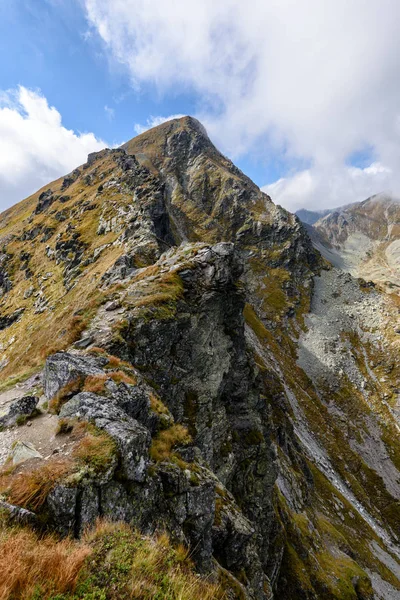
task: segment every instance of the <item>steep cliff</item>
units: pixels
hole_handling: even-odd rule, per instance
[[[7,211],[1,216],[0,301],[1,386],[0,399],[6,416],[0,442],[3,449],[17,436],[26,444],[41,439],[47,455],[12,465],[6,461],[0,480],[6,511],[14,518],[78,537],[99,517],[126,522],[145,535],[167,529],[173,542],[187,545],[198,572],[215,580],[221,598],[394,599],[400,595],[400,549],[398,543],[400,478],[398,333],[398,299],[332,268],[319,255],[298,219],[275,204],[213,146],[200,122],[188,117],[170,121],[133,139],[122,148],[89,155],[88,163]],[[35,400],[9,407],[11,400],[28,395]],[[7,429],[19,418],[19,428]]]

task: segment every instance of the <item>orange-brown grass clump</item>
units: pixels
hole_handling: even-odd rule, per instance
[[[7,464],[0,473],[0,492],[5,494],[10,503],[21,506],[33,511],[38,511],[43,505],[50,491],[62,480],[73,474],[78,474],[83,467],[87,467],[98,473],[106,471],[113,465],[117,454],[117,447],[115,441],[105,432],[86,422],[75,422],[64,418],[61,422],[59,433],[70,433],[70,439],[75,442],[70,458],[55,458],[47,462],[43,462],[36,468],[31,471],[25,470],[15,473],[15,468]]]
[[[111,372],[110,374],[111,380],[112,378],[114,382],[119,383],[123,382],[129,384],[135,385],[137,383],[137,379],[132,375],[127,375],[124,371],[118,370],[119,371]]]
[[[109,361],[107,365],[105,366],[108,368],[121,368],[123,367],[131,369],[132,365],[116,356],[112,355],[107,355],[108,361]]]
[[[54,536],[49,535],[41,537],[28,529],[14,528],[7,529],[4,524],[0,526],[0,600],[46,600],[58,594],[64,594],[74,592],[79,574],[85,561],[92,551],[87,544],[75,542],[69,539],[59,540]]]
[[[74,379],[61,388],[54,397],[50,400],[48,408],[50,412],[54,414],[58,414],[63,404],[73,395],[81,391],[84,381],[83,377],[78,377]]]
[[[93,355],[97,356],[98,355],[106,354],[106,351],[102,348],[93,346],[87,350],[87,353]]]
[[[101,374],[99,375],[88,375],[85,379],[83,386],[83,391],[96,393],[101,394],[105,389],[105,384],[109,377],[105,374]]]
[[[206,600],[223,600],[225,596],[219,586],[195,574],[188,550],[181,545],[174,547],[165,533],[148,536],[141,535],[125,524],[99,521],[93,529],[87,531],[79,542],[69,539],[60,540],[51,535],[39,536],[27,528],[7,528],[4,524],[0,525],[0,600],[129,600],[152,600],[156,598],[170,600],[192,600],[197,597]]]
[[[15,475],[6,476],[1,478],[0,483],[0,492],[6,492],[8,501],[15,505],[22,506],[34,511],[38,510],[44,503],[48,495],[54,486],[71,471],[72,466],[70,460],[64,459],[50,461],[31,471],[24,471]]]
[[[156,437],[153,439],[150,451],[150,456],[154,461],[158,462],[169,459],[172,453],[173,448],[179,445],[184,445],[189,444],[192,440],[187,428],[179,424],[175,424],[169,428],[158,433]]]
[[[106,433],[97,429],[89,424],[87,433],[78,443],[75,447],[72,454],[73,458],[83,464],[89,466],[97,472],[106,471],[113,464],[117,451],[117,447],[115,441]]]

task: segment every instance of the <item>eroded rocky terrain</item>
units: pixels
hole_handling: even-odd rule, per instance
[[[133,139],[122,148],[90,155],[87,163],[1,215],[0,285],[1,405],[4,430],[0,433],[2,506],[12,518],[77,537],[99,517],[125,521],[147,535],[165,527],[174,542],[188,546],[198,572],[220,583],[222,598],[393,600],[400,597],[400,565],[399,310],[399,297],[331,266],[318,254],[300,220],[276,205],[211,144],[203,127],[190,117],[171,121]]]
[[[349,272],[356,277],[360,277],[381,284],[389,293],[393,291],[397,293],[400,286],[400,204],[399,200],[388,195],[379,194],[361,202],[355,203],[341,208],[328,211],[317,220],[311,219],[313,223],[308,229],[316,247],[332,264],[341,269]],[[306,213],[302,218],[310,220]]]

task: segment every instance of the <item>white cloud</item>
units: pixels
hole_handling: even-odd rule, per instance
[[[398,73],[400,3],[396,0],[276,0],[190,0],[101,0],[84,0],[90,26],[99,33],[112,56],[127,67],[135,87],[151,82],[161,91],[175,94],[181,90],[195,92],[202,108],[199,113],[217,144],[233,156],[256,150],[261,142],[267,154],[306,160],[310,165],[309,182],[303,172],[292,181],[303,185],[322,204],[340,202],[335,194],[349,191],[346,186],[351,185],[356,193],[365,193],[370,184],[373,188],[382,181],[382,174],[363,171],[356,176],[348,169],[346,160],[349,155],[366,147],[372,147],[375,162],[385,165],[387,181],[396,193],[400,191],[400,80]]]
[[[311,209],[331,208],[348,204],[358,200],[362,200],[378,192],[398,193],[394,186],[396,179],[390,169],[379,163],[374,163],[363,169],[349,166],[331,167],[326,169],[318,168],[304,170],[286,178],[282,178],[275,182],[261,188],[278,203],[295,211],[305,206]]]
[[[77,166],[86,161],[88,153],[105,148],[105,143],[95,137],[93,133],[76,133],[63,127],[60,113],[54,107],[50,107],[46,99],[38,92],[20,86],[19,89],[0,92],[0,210],[5,208],[34,192],[43,185],[67,173]]]
[[[104,106],[104,110],[105,112],[107,117],[110,121],[114,119],[115,117],[115,109],[112,108],[107,105]]]
[[[137,123],[134,126],[134,130],[138,135],[154,127],[173,119],[184,117],[186,115],[180,114],[170,115],[165,117],[161,116],[151,116],[147,120],[145,125]]]

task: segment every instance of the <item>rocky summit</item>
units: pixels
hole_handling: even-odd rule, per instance
[[[166,122],[119,147],[89,155],[86,163],[0,215],[0,435],[1,549],[5,554],[15,536],[26,536],[20,560],[41,561],[43,543],[52,544],[70,558],[80,552],[75,574],[63,588],[32,575],[32,596],[17,590],[12,598],[102,599],[121,598],[217,598],[249,600],[395,600],[400,598],[400,348],[399,297],[396,288],[330,259],[357,232],[349,216],[325,214],[313,227],[313,242],[332,251],[321,256],[299,219],[278,206],[215,148],[200,122],[188,117]],[[380,256],[400,240],[391,208],[382,202],[380,211],[370,208],[361,228]],[[372,227],[377,212],[386,215],[387,229]],[[391,263],[394,278],[399,277],[398,264]],[[34,535],[36,556],[28,553]]]

